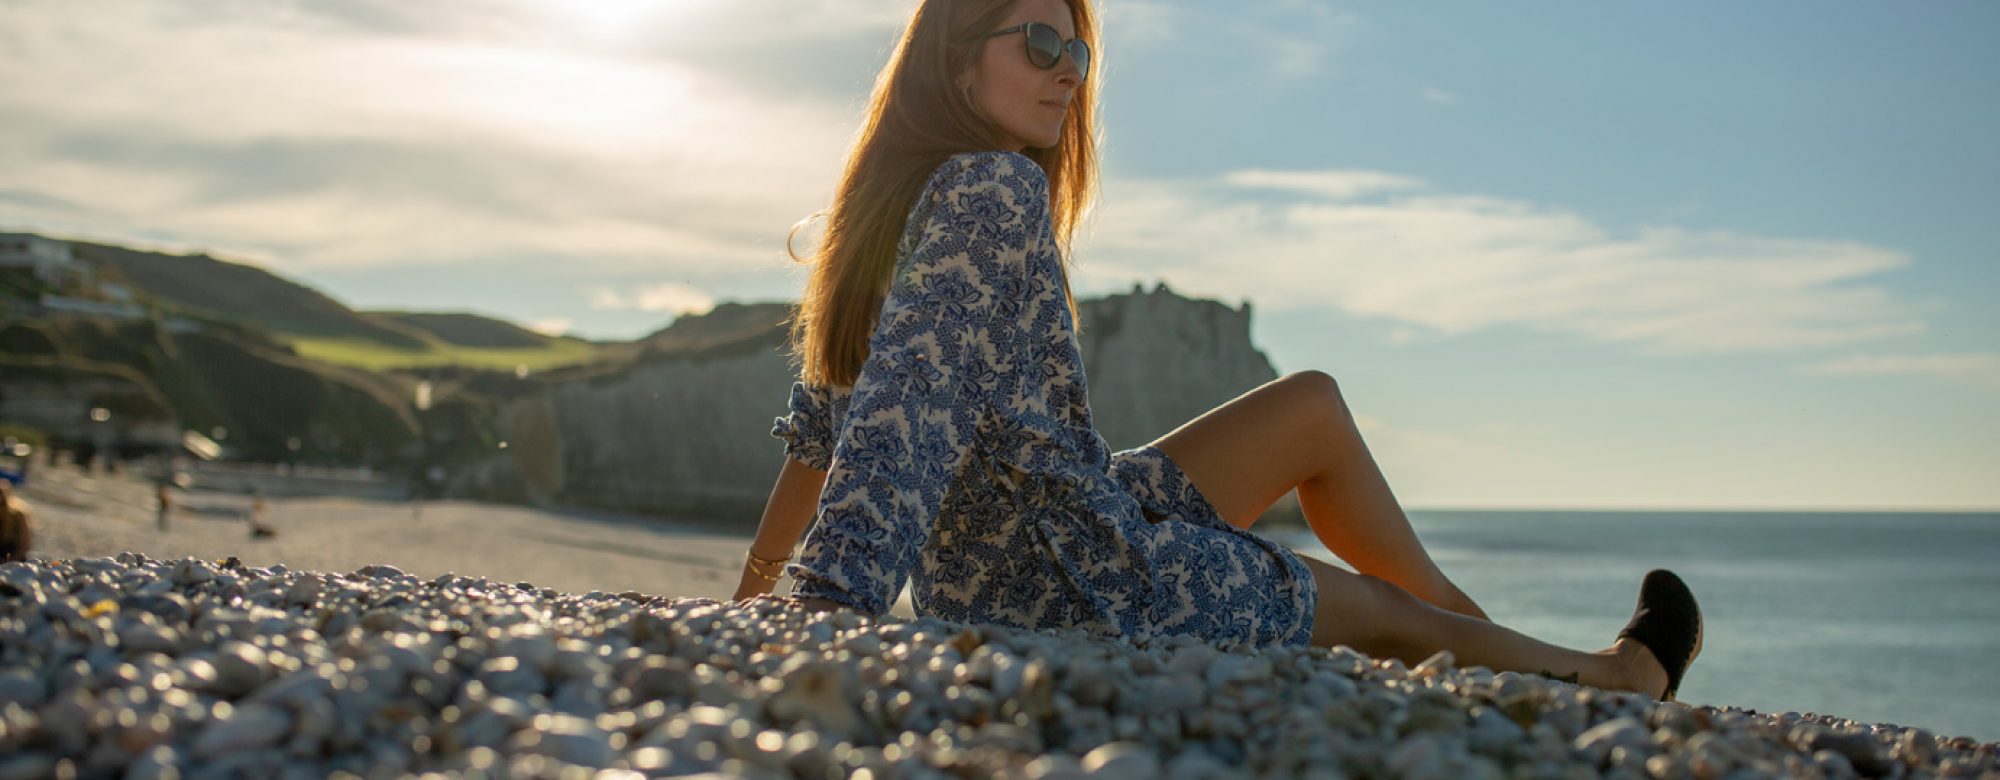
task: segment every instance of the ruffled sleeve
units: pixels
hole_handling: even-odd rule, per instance
[[[785,441],[785,455],[823,472],[830,464],[836,427],[844,417],[848,393],[832,388],[795,382],[792,387],[788,404],[789,415],[775,419],[769,435]]]

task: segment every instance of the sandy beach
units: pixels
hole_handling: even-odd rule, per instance
[[[330,498],[267,498],[265,522],[278,532],[274,538],[250,540],[246,520],[251,501],[245,496],[178,489],[168,531],[157,530],[152,484],[134,474],[87,475],[73,468],[42,468],[19,494],[34,505],[36,522],[35,557],[46,559],[104,557],[128,550],[163,559],[237,557],[252,567],[281,563],[295,570],[344,572],[383,563],[426,578],[449,573],[580,593],[596,591],[726,599],[733,594],[748,536],[703,528],[695,523],[586,511],[559,511],[460,501],[409,503]]]

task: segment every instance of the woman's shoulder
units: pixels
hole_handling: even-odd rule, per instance
[[[995,184],[1019,194],[1045,194],[1048,186],[1047,174],[1038,163],[1018,152],[999,150],[957,153],[939,165],[932,174],[929,189],[940,194],[947,194],[955,189]]]
[[[852,394],[853,388],[852,384],[844,385],[822,382],[810,382],[800,376],[794,381],[792,391],[794,399],[802,398],[820,401],[830,401],[844,398]]]

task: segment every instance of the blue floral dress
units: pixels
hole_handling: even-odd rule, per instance
[[[1303,646],[1311,635],[1317,592],[1307,568],[1290,549],[1227,524],[1164,453],[1151,446],[1113,453],[1092,426],[1083,369],[1049,220],[1047,176],[1037,164],[1018,153],[984,152],[956,155],[938,168],[912,208],[868,356],[853,388],[793,385],[788,416],[776,420],[771,434],[785,440],[787,455],[828,474],[800,560],[787,567],[797,596],[828,599],[870,614],[883,614],[908,580],[916,613],[942,619],[1030,628],[1078,627],[1104,635],[1147,636],[1190,634],[1210,640]]]

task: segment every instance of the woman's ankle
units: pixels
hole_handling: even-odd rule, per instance
[[[1649,649],[1635,639],[1623,638],[1617,641],[1611,649],[1611,654],[1616,658],[1626,680],[1619,688],[1642,693],[1659,699],[1664,693],[1668,680],[1665,668]]]

